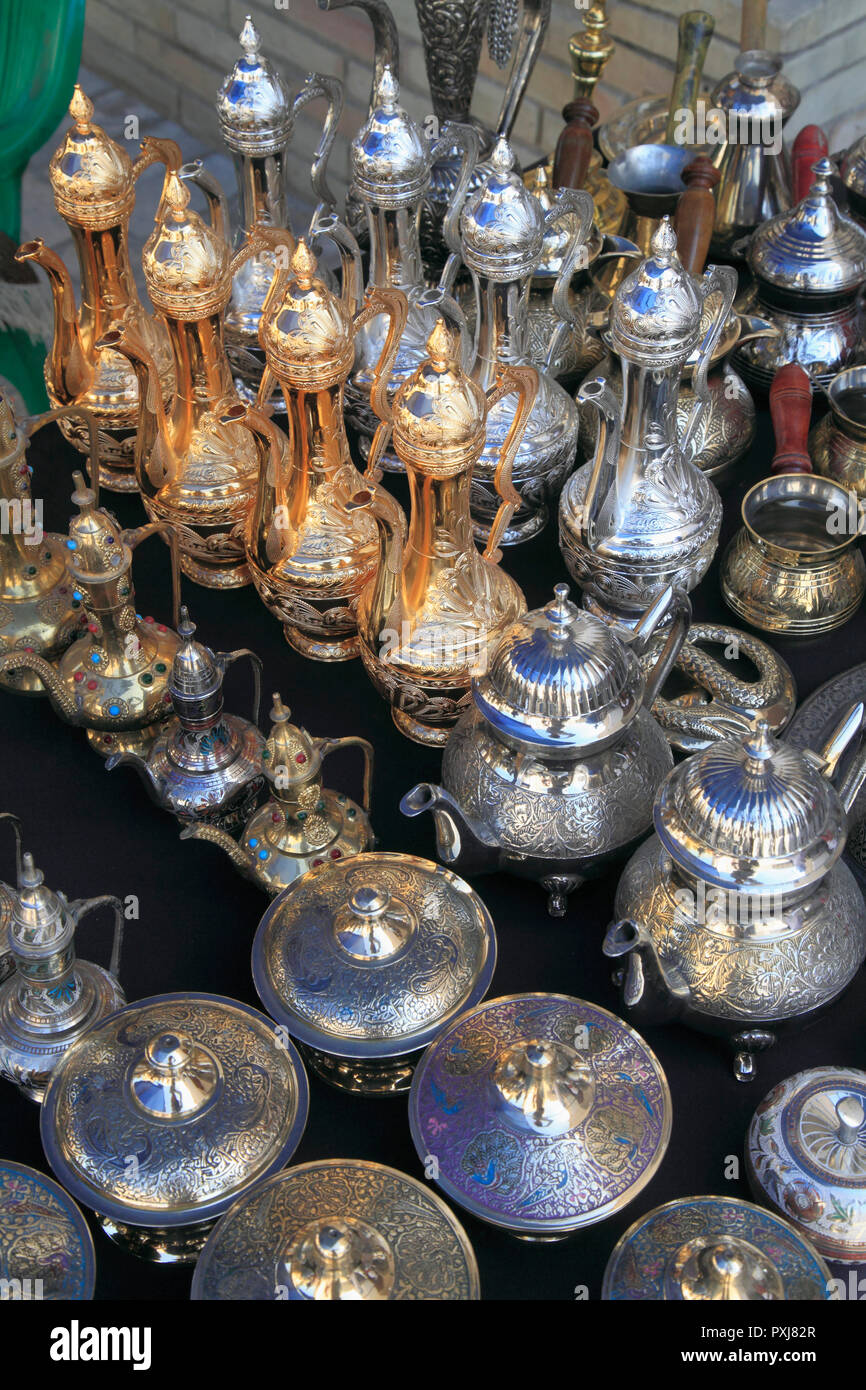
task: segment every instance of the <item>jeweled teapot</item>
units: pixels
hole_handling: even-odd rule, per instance
[[[773,738],[762,720],[748,736],[724,739],[683,761],[664,782],[654,808],[655,833],[635,853],[620,878],[614,909],[620,920],[609,928],[604,944],[605,955],[625,962],[620,977],[624,1012],[638,1025],[679,1019],[697,1030],[726,1038],[733,1049],[735,1078],[748,1082],[756,1073],[756,1054],[774,1045],[781,1033],[806,1024],[839,997],[855,977],[866,955],[866,903],[852,872],[841,859],[847,836],[847,814],[866,776],[866,746],[861,747],[837,791],[832,781],[843,753],[862,727],[864,705],[852,706],[822,751],[801,751]]]
[[[346,257],[342,296],[332,293],[317,274],[317,261],[303,239],[297,245],[288,270],[278,270],[263,308],[260,331],[267,361],[259,393],[264,399],[278,382],[286,404],[289,448],[281,432],[254,411],[248,417],[260,454],[254,505],[242,529],[250,574],[261,600],[282,623],[286,640],[305,656],[324,661],[342,661],[358,655],[356,605],[359,594],[375,573],[380,553],[374,514],[382,513],[403,537],[407,526],[400,506],[374,478],[380,446],[371,451],[366,479],[353,465],[343,418],[343,391],[352,364],[357,336],[369,322],[386,316],[389,325],[374,374],[371,402],[383,422],[389,416],[388,377],[406,320],[407,302],[400,290],[370,289],[359,306],[354,297],[353,261]],[[368,485],[373,499],[372,512],[346,510],[351,496]]]
[[[56,1065],[87,1028],[125,1003],[125,997],[117,981],[123,930],[123,908],[118,898],[107,896],[69,902],[63,894],[47,888],[30,852],[19,855],[17,887],[11,891],[12,907],[8,938],[16,972],[0,987],[0,1076],[18,1086],[30,1099],[40,1102]],[[76,957],[74,936],[83,915],[105,904],[114,910],[114,937],[109,970]]]
[[[699,280],[685,272],[676,253],[676,236],[666,216],[653,236],[651,253],[618,286],[611,312],[611,344],[623,367],[623,405],[604,382],[596,379],[581,386],[578,401],[591,401],[599,411],[600,425],[595,458],[572,475],[562,493],[559,510],[560,544],[569,571],[584,590],[584,603],[595,612],[633,622],[667,584],[691,591],[704,575],[715,553],[721,521],[721,502],[715,486],[687,456],[689,441],[708,405],[707,370],[720,335],[729,317],[738,277],[731,267],[710,267]],[[680,436],[677,425],[677,398],[682,368],[700,342],[692,383],[695,400],[690,420]],[[706,322],[704,306],[712,293],[716,310]]]
[[[568,896],[584,879],[604,872],[619,855],[623,857],[648,831],[657,790],[674,763],[668,740],[649,712],[689,629],[690,605],[683,594],[666,589],[635,630],[613,629],[569,602],[567,585],[557,585],[553,602],[516,620],[505,632],[486,673],[472,682],[472,702],[451,734],[443,754],[442,786],[420,783],[404,796],[400,809],[409,816],[431,809],[436,826],[437,854],[445,865],[474,872],[503,870],[541,882],[551,915],[564,916]],[[669,611],[674,618],[646,680],[639,658]]]
[[[315,738],[290,721],[290,712],[276,692],[271,713],[272,726],[260,758],[261,771],[272,789],[268,800],[250,817],[237,841],[220,827],[195,821],[182,832],[181,838],[199,839],[219,845],[243,874],[274,897],[312,867],[354,856],[372,848],[374,838],[369,818],[374,750],[367,741],[357,737]],[[322,762],[332,751],[357,747],[364,757],[363,806],[358,806],[349,796],[322,787]]]
[[[138,383],[128,363],[111,348],[99,346],[102,335],[116,326],[133,329],[153,357],[158,397],[167,404],[175,387],[172,356],[163,324],[146,311],[139,298],[129,260],[128,230],[138,176],[157,161],[177,170],[181,155],[174,141],[146,139],[134,164],[123,147],[92,122],[93,104],[77,85],[69,107],[74,123],[48,165],[57,211],[71,229],[81,273],[79,309],[71,277],[60,257],[38,238],[21,245],[15,259],[40,263],[49,279],[54,302],[55,320],[54,340],[44,363],[48,397],[53,407],[80,406],[92,412],[100,425],[100,484],[116,491],[135,491],[134,442],[139,409]],[[59,422],[66,439],[83,452],[89,448],[87,430],[70,415]]]
[[[468,701],[471,677],[483,671],[504,630],[525,610],[525,598],[516,583],[498,567],[497,545],[521,499],[510,483],[510,470],[534,402],[538,377],[533,367],[503,366],[487,393],[461,370],[457,337],[441,318],[428,339],[428,358],[399,390],[393,404],[394,449],[407,468],[411,502],[408,540],[404,546],[400,531],[386,514],[379,512],[380,560],[376,576],[361,593],[357,613],[361,657],[374,685],[391,704],[394,721],[403,733],[419,742],[441,746]],[[484,446],[487,412],[512,390],[520,400],[502,447],[494,479],[502,501],[482,555],[475,547],[469,505],[472,470]],[[372,503],[370,491],[359,494],[350,505],[366,510]]]
[[[182,824],[205,823],[222,827],[230,832],[239,830],[254,809],[263,783],[262,755],[265,741],[258,728],[261,660],[247,649],[217,654],[194,638],[195,629],[186,607],[181,607],[178,633],[181,640],[174,656],[168,688],[174,717],[165,721],[146,755],[133,751],[112,754],[105,763],[108,770],[125,763],[135,767],[156,804],[174,814]],[[253,666],[254,690],[252,722],[224,712],[223,679],[230,665],[246,656]]]
[[[219,90],[216,107],[223,138],[234,159],[242,208],[241,241],[265,224],[291,232],[288,207],[289,180],[286,167],[297,114],[312,101],[323,98],[327,105],[321,140],[312,162],[311,181],[319,205],[332,209],[336,201],[326,181],[326,167],[343,108],[342,85],[337,78],[310,73],[294,100],[282,78],[260,51],[260,36],[248,15],[239,38],[243,53]],[[275,271],[274,251],[264,249],[236,269],[225,317],[225,350],[234,372],[236,388],[242,399],[254,402],[265,359],[258,340],[262,307]],[[205,166],[198,163],[183,166],[209,199],[219,199],[222,191]],[[285,409],[278,393],[271,401],[274,411]]]
[[[171,172],[167,178],[162,209],[143,253],[144,274],[150,296],[166,323],[175,361],[176,390],[170,411],[166,411],[156,386],[157,368],[153,357],[136,334],[111,330],[100,341],[128,357],[138,378],[141,410],[136,446],[136,474],[148,516],[176,528],[183,572],[206,587],[231,588],[250,583],[242,541],[233,532],[253,507],[259,458],[254,437],[243,421],[223,423],[228,407],[240,404],[223,340],[225,310],[230,298],[233,278],[240,266],[270,244],[264,233],[248,238],[234,257],[222,235],[188,207],[190,194],[187,183]]]
[[[476,303],[475,358],[470,374],[483,391],[491,390],[502,367],[530,365],[530,349],[527,339],[529,296],[533,274],[541,259],[545,229],[555,222],[570,218],[570,244],[561,264],[551,302],[559,318],[548,345],[547,364],[555,362],[565,337],[576,321],[576,312],[569,298],[569,286],[581,251],[592,228],[593,204],[588,192],[558,189],[553,207],[547,214],[514,170],[513,154],[506,140],[499,139],[489,160],[489,173],[481,187],[466,200],[461,217],[461,258],[472,276]],[[550,508],[577,459],[578,414],[573,400],[547,370],[540,370],[534,405],[512,466],[513,485],[523,501],[496,544],[519,544],[537,534],[546,524]],[[471,493],[473,519],[477,536],[487,539],[499,504],[494,478],[501,450],[514,418],[514,402],[506,396],[488,410],[484,446],[474,466]]]
[[[6,508],[7,523],[0,529],[0,653],[19,650],[38,654],[53,663],[78,635],[86,616],[73,596],[75,586],[69,565],[70,553],[64,536],[42,531],[42,501],[32,497],[26,453],[29,440],[38,429],[59,417],[81,416],[90,432],[90,468],[94,476],[98,469],[97,424],[94,416],[76,407],[66,407],[17,424],[8,398],[0,393],[0,508]],[[33,670],[18,669],[0,674],[0,687],[17,693],[42,696],[46,690]]]
[[[134,549],[147,537],[161,533],[169,539],[172,570],[174,623],[179,609],[179,573],[176,538],[163,523],[152,523],[133,530],[122,530],[113,516],[97,505],[97,491],[86,486],[81,473],[73,474],[76,486],[71,498],[80,511],[70,522],[67,545],[73,605],[84,613],[84,631],[53,664],[35,652],[11,651],[0,657],[0,675],[20,669],[34,672],[45,688],[55,712],[67,722],[85,729],[91,746],[105,757],[118,750],[147,750],[161,722],[172,714],[169,690],[170,668],[178,642],[177,632],[149,617],[138,616],[130,573]]]
[[[448,123],[439,139],[431,142],[399,104],[399,85],[387,64],[378,82],[375,104],[366,122],[351,144],[352,181],[365,209],[369,232],[369,266],[368,289],[398,289],[407,295],[409,311],[387,382],[391,396],[426,357],[426,342],[440,312],[461,325],[462,319],[449,295],[428,293],[421,256],[419,229],[422,202],[430,183],[430,171],[438,153],[460,152],[460,172],[447,208],[443,233],[451,248],[459,247],[459,212],[478,161],[478,136],[472,127]],[[360,433],[362,453],[368,451],[379,421],[370,401],[389,326],[380,314],[366,323],[356,336],[354,367],[346,389],[346,416]],[[380,460],[384,468],[395,471],[402,468],[393,454],[387,451]]]

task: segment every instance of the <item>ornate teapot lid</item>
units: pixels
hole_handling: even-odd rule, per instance
[[[283,702],[279,693],[275,691],[270,716],[272,722],[271,729],[262,754],[265,776],[269,782],[276,783],[281,791],[288,794],[287,799],[297,799],[297,792],[317,778],[321,770],[322,758],[315,741],[301,726],[291,723],[291,711]]]
[[[277,274],[264,304],[259,330],[260,341],[270,366],[279,378],[301,389],[320,386],[324,389],[347,376],[354,360],[354,345],[351,316],[341,299],[332,293],[317,274],[317,259],[304,239],[299,239],[291,258],[289,271]]]
[[[73,123],[49,163],[49,174],[58,213],[66,220],[96,230],[109,226],[130,211],[135,202],[135,185],[132,161],[124,148],[109,137],[102,128],[92,122],[93,103],[76,83],[69,108]]]
[[[815,180],[806,196],[795,208],[778,214],[761,225],[752,235],[748,243],[747,258],[752,273],[762,281],[779,289],[802,294],[829,295],[853,293],[866,281],[866,231],[839,210],[832,195],[831,178],[835,167],[824,157],[813,166]]]
[[[211,649],[193,638],[197,626],[191,621],[187,606],[181,606],[178,632],[181,641],[174,655],[168,687],[174,710],[181,720],[195,721],[210,715],[221,706],[224,674]]]
[[[821,770],[821,758],[794,748],[772,736],[765,721],[757,719],[754,731],[747,736],[722,739],[681,762],[668,776],[658,794],[654,809],[655,829],[662,844],[679,867],[706,882],[738,893],[785,892],[810,886],[824,876],[840,856],[846,840],[847,816],[836,790]]]
[[[496,281],[507,282],[534,272],[541,254],[544,234],[544,212],[539,202],[526,187],[522,177],[515,170],[514,154],[507,140],[500,136],[482,169],[488,173],[480,188],[471,193],[464,205],[460,221],[463,260],[467,268],[481,276]]]
[[[661,1065],[641,1037],[620,1019],[593,1004],[561,995],[524,994],[490,1000],[459,1016],[428,1049],[415,1071],[409,1103],[411,1135],[423,1164],[436,1159],[439,1184],[447,1197],[482,1219],[520,1233],[538,1236],[564,1234],[606,1219],[629,1203],[652,1178],[665,1154],[671,1131],[671,1097]]]
[[[496,943],[492,921],[482,901],[460,877],[430,861],[403,854],[372,852],[334,860],[313,868],[280,894],[263,916],[253,943],[252,968],[256,989],[265,1008],[296,1039],[329,1055],[358,1059],[402,1056],[425,1047],[458,1013],[478,1002],[487,990],[495,967]]]
[[[218,1216],[251,1185],[283,1167],[290,1159],[304,1131],[308,1107],[308,1083],[297,1051],[259,1011],[239,1002],[214,995],[193,993],[156,996],[131,1004],[92,1026],[64,1056],[46,1090],[41,1117],[42,1144],[54,1172],[73,1195],[100,1214],[132,1226],[165,1228],[198,1224]]]
[[[4,1251],[3,1272],[6,1294],[0,1294],[0,1300],[21,1298],[36,1301],[86,1301],[92,1299],[95,1285],[95,1253],[89,1228],[78,1206],[64,1190],[48,1176],[27,1166],[4,1159],[0,1161],[0,1226]]]
[[[651,354],[654,362],[662,363],[687,357],[695,345],[699,331],[703,306],[694,277],[684,270],[677,254],[677,238],[669,217],[664,216],[651,237],[651,255],[639,263],[624,279],[617,289],[611,310],[610,326],[611,342],[615,351],[629,357]]]
[[[231,251],[228,243],[193,210],[189,208],[190,192],[185,182],[171,170],[165,180],[161,217],[143,248],[142,261],[144,275],[150,297],[155,307],[172,317],[184,321],[192,321],[223,310],[231,291]]]
[[[113,516],[105,509],[96,505],[96,493],[86,482],[82,473],[77,471],[73,473],[75,488],[71,496],[79,512],[71,517],[69,524],[69,537],[66,542],[70,570],[77,581],[87,584],[116,576],[131,565],[131,552],[124,542],[121,529]]]
[[[455,331],[440,317],[434,325],[426,344],[428,356],[398,390],[392,405],[394,447],[399,456],[440,477],[458,474],[480,451],[483,444],[487,414],[486,396],[480,387],[461,369],[459,340]]]
[[[454,1301],[479,1299],[479,1281],[474,1253],[464,1230],[447,1206],[424,1184],[393,1169],[370,1161],[329,1159],[290,1168],[258,1186],[226,1213],[210,1236],[196,1266],[191,1293],[192,1300]]]
[[[811,1245],[790,1224],[750,1203],[732,1198],[700,1196],[680,1199],[655,1208],[633,1224],[619,1240],[609,1260],[603,1280],[602,1299],[608,1301],[831,1301],[836,1297],[829,1269]]]
[[[540,748],[599,748],[619,736],[636,715],[643,701],[644,682],[639,661],[609,626],[569,601],[567,584],[557,584],[552,602],[521,617],[506,630],[484,675],[473,681],[472,696],[484,718],[501,734]]]
[[[750,1185],[757,1199],[783,1213],[826,1259],[847,1263],[866,1262],[866,1071],[828,1066],[807,1069],[778,1084],[760,1103],[749,1126],[746,1141],[746,1163]]]
[[[734,70],[718,83],[711,95],[711,105],[727,112],[740,113],[754,121],[771,120],[776,117],[784,124],[799,106],[801,93],[782,73],[782,60],[777,54],[764,50],[757,49],[741,52],[735,60]],[[755,135],[751,143],[759,143]]]
[[[220,88],[217,99],[217,111],[224,139],[229,148],[243,154],[262,155],[280,153],[292,133],[293,115],[292,98],[281,76],[260,53],[260,36],[248,14],[239,37],[243,53]]]
[[[352,142],[351,149],[352,178],[360,196],[382,208],[396,208],[413,204],[422,196],[429,182],[431,163],[429,146],[418,126],[399,104],[399,83],[387,63],[383,68],[369,117]]]

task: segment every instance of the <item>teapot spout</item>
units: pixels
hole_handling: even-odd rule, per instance
[[[608,384],[600,379],[594,379],[580,386],[577,395],[577,403],[589,403],[597,411],[599,418],[599,430],[594,459],[583,505],[584,513],[583,530],[587,547],[595,551],[600,539],[599,519],[604,502],[611,493],[615,484],[621,439],[620,406]]]
[[[465,872],[476,873],[495,872],[499,866],[500,854],[497,846],[480,838],[477,832],[470,826],[454,798],[442,787],[436,784],[418,783],[400,801],[400,811],[409,818],[429,811],[433,813],[438,859],[450,868],[458,864]]]
[[[32,261],[40,265],[47,275],[51,291],[54,311],[54,333],[46,367],[52,393],[58,405],[71,405],[88,391],[93,379],[93,369],[87,359],[82,346],[75,292],[69,272],[60,257],[45,245],[40,237],[21,244],[15,253],[14,259],[20,263]]]
[[[180,836],[181,840],[194,839],[210,842],[219,846],[245,877],[254,879],[253,864],[240,845],[223,829],[211,825],[201,824],[190,824],[182,830]]]
[[[625,919],[609,925],[603,944],[604,955],[612,959],[624,958],[624,966],[618,974],[623,1004],[631,1021],[640,1028],[673,1021],[682,1015],[690,1000],[690,989],[678,970],[663,962],[649,933],[642,924],[630,919]]]
[[[69,723],[79,725],[83,723],[81,710],[78,702],[64,684],[54,666],[44,658],[33,652],[17,650],[5,653],[0,659],[0,675],[23,669],[33,671],[41,681],[61,717]]]
[[[158,783],[146,759],[134,751],[125,751],[112,754],[105,760],[105,768],[110,771],[118,766],[127,765],[134,767],[152,797],[158,801]]]

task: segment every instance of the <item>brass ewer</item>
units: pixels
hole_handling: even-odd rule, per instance
[[[137,334],[113,330],[100,341],[128,358],[139,380],[141,412],[136,445],[136,474],[146,510],[151,519],[169,524],[178,532],[181,568],[192,579],[208,588],[235,588],[250,582],[241,538],[234,532],[252,508],[257,480],[258,454],[254,437],[242,419],[225,423],[225,411],[240,402],[224,343],[224,314],[231,295],[233,278],[240,266],[271,244],[264,231],[248,238],[234,257],[218,228],[208,226],[189,206],[190,194],[187,184],[172,172],[167,178],[161,213],[143,252],[143,269],[149,293],[167,328],[175,362],[176,390],[170,411],[165,409],[157,387],[158,371],[155,359]]]
[[[315,738],[290,721],[290,711],[275,692],[271,713],[272,727],[261,754],[261,769],[272,790],[267,801],[251,815],[237,841],[221,827],[194,821],[182,833],[181,838],[206,840],[221,847],[242,874],[274,897],[310,869],[353,856],[373,848],[374,838],[369,818],[374,752],[370,743],[358,737]],[[331,752],[351,747],[359,748],[364,757],[363,808],[343,793],[335,792],[322,786],[322,762]]]
[[[511,483],[511,468],[536,397],[538,374],[531,366],[501,366],[487,393],[461,370],[457,337],[440,318],[427,341],[429,357],[401,387],[393,403],[393,448],[407,468],[411,503],[409,534],[405,548],[399,531],[384,513],[378,513],[381,557],[376,577],[364,590],[357,606],[361,658],[376,688],[390,702],[396,727],[417,742],[441,746],[468,701],[471,676],[482,673],[505,628],[525,611],[525,600],[517,584],[498,567],[500,540],[521,500]],[[518,395],[518,406],[502,447],[494,478],[501,503],[482,554],[475,547],[469,504],[472,470],[484,447],[488,412],[511,391]],[[370,508],[371,494],[366,492],[353,499],[352,508]]]
[[[245,526],[247,560],[255,587],[266,606],[282,623],[287,642],[305,655],[321,661],[342,661],[358,655],[356,604],[363,587],[374,577],[379,556],[375,516],[381,513],[403,537],[406,523],[400,507],[374,479],[377,461],[387,437],[384,422],[390,419],[388,380],[407,317],[407,299],[400,290],[371,288],[359,306],[355,297],[355,258],[345,246],[342,296],[332,293],[317,274],[317,261],[304,240],[299,241],[287,270],[278,270],[263,308],[260,333],[266,360],[259,398],[266,401],[276,381],[285,400],[289,445],[287,451],[276,428],[254,411],[247,419],[260,445],[261,458],[255,502]],[[367,324],[386,315],[389,325],[374,369],[371,405],[382,424],[371,451],[364,478],[352,463],[343,416],[343,391],[353,364],[357,338]],[[346,509],[350,498],[367,485],[373,499],[371,511]],[[340,225],[329,219],[335,233]]]
[[[146,538],[159,532],[167,537],[171,548],[174,622],[178,624],[179,578],[176,538],[163,523],[156,522],[124,532],[110,513],[99,507],[96,489],[86,486],[82,473],[76,473],[72,499],[79,510],[70,522],[67,546],[73,606],[84,614],[86,627],[54,664],[35,652],[11,651],[0,657],[0,676],[18,669],[33,672],[44,686],[55,712],[66,722],[85,729],[91,746],[103,756],[132,749],[146,752],[162,720],[172,715],[168,685],[172,660],[179,640],[175,631],[149,617],[138,616],[130,571],[134,549]]]
[[[170,170],[179,168],[181,154],[174,141],[148,138],[134,163],[123,148],[92,122],[93,104],[77,85],[69,109],[74,122],[48,165],[57,211],[71,229],[80,268],[80,309],[71,276],[61,259],[38,238],[19,246],[15,259],[40,263],[49,279],[54,303],[55,328],[53,341],[44,365],[48,397],[53,407],[79,406],[92,411],[100,426],[100,484],[114,491],[135,491],[134,446],[139,404],[137,379],[126,360],[111,348],[100,346],[101,337],[112,328],[129,329],[137,334],[154,361],[156,389],[161,400],[169,401],[175,384],[171,353],[163,324],[146,311],[139,298],[129,261],[128,230],[138,176],[157,161]],[[67,440],[84,453],[88,448],[88,434],[80,419],[65,416],[59,425]]]

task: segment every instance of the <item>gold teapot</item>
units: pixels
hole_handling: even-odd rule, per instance
[[[197,822],[185,828],[180,838],[206,840],[221,847],[243,875],[274,897],[312,868],[350,857],[371,849],[375,841],[369,819],[373,766],[373,747],[358,737],[315,738],[290,721],[290,711],[275,692],[271,712],[272,728],[261,755],[262,771],[273,789],[270,797],[249,819],[238,842],[222,828]],[[358,747],[364,755],[363,809],[345,795],[322,787],[322,762],[331,752],[347,747]]]
[[[382,421],[389,419],[388,382],[408,313],[407,297],[399,290],[371,288],[357,308],[353,258],[345,255],[342,297],[336,297],[316,275],[317,261],[302,239],[294,251],[289,269],[278,269],[261,312],[260,339],[266,358],[258,399],[267,401],[276,381],[285,400],[289,447],[286,451],[282,434],[260,416],[252,414],[247,422],[258,434],[262,453],[256,498],[245,529],[247,560],[255,587],[269,611],[281,620],[287,642],[303,654],[321,661],[343,661],[359,654],[355,608],[359,594],[375,574],[379,553],[375,516],[381,513],[403,538],[407,528],[401,508],[375,480],[375,468],[387,434],[381,425],[363,478],[352,462],[343,418],[343,392],[354,361],[356,337],[371,320],[386,314],[390,325],[374,371],[371,405]],[[348,511],[349,498],[367,485],[373,500],[370,510]]]
[[[396,727],[417,742],[441,747],[468,702],[471,677],[482,674],[505,629],[526,610],[524,596],[515,582],[498,567],[498,543],[522,499],[511,483],[511,468],[536,397],[538,373],[530,366],[500,366],[490,389],[486,393],[461,369],[457,336],[440,318],[427,341],[429,357],[401,387],[393,402],[393,444],[408,473],[411,511],[407,544],[388,516],[379,511],[380,560],[376,576],[363,591],[358,604],[358,628],[362,660],[376,688],[390,702]],[[501,501],[482,554],[475,547],[469,503],[473,467],[484,447],[488,411],[512,391],[518,395],[518,405],[499,454],[494,482]],[[353,498],[350,508],[369,508],[373,500],[369,490]]]
[[[121,327],[136,331],[154,360],[160,399],[169,401],[174,387],[172,356],[163,325],[146,311],[139,298],[129,261],[128,230],[138,176],[154,163],[163,162],[168,170],[179,168],[181,153],[174,141],[148,138],[136,162],[92,120],[93,104],[77,85],[68,110],[74,121],[48,167],[57,210],[72,232],[80,268],[80,310],[76,306],[75,288],[64,262],[38,238],[20,245],[15,260],[40,264],[49,279],[54,304],[55,334],[44,367],[48,398],[55,408],[75,405],[92,411],[100,425],[100,484],[114,491],[134,491],[137,486],[134,468],[134,439],[138,415],[138,386],[134,372],[116,351],[100,346],[100,339],[109,329]],[[80,420],[65,415],[59,424],[67,440],[84,453],[88,447],[88,435]]]
[[[255,439],[242,419],[225,424],[223,417],[229,407],[240,403],[224,344],[224,313],[230,297],[233,277],[242,264],[271,244],[264,233],[249,237],[234,257],[217,227],[209,227],[189,206],[189,187],[173,172],[168,175],[160,215],[143,251],[143,266],[149,294],[165,322],[175,361],[176,388],[171,410],[166,410],[158,388],[158,363],[139,336],[125,330],[111,330],[99,342],[128,358],[139,381],[140,417],[135,456],[136,476],[150,519],[171,524],[178,534],[181,566],[185,574],[207,588],[232,588],[250,583],[242,542],[234,530],[252,508],[257,479],[258,455]]]
[[[172,662],[179,640],[175,631],[149,617],[138,616],[130,573],[133,551],[146,537],[166,532],[171,547],[174,621],[177,626],[179,606],[179,570],[176,539],[163,523],[152,523],[134,530],[122,531],[114,517],[98,505],[98,495],[77,471],[72,499],[80,513],[71,519],[67,544],[73,603],[82,609],[87,627],[54,664],[35,652],[13,651],[0,656],[0,677],[9,671],[32,671],[42,683],[58,716],[68,723],[85,728],[91,746],[104,756],[130,750],[146,754],[161,722],[173,714],[168,685]]]

